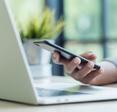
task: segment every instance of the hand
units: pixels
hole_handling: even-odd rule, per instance
[[[82,57],[86,58],[91,61],[89,61],[89,62],[85,64],[81,64],[81,60],[77,57],[71,60],[69,60],[62,58],[58,52],[54,52],[56,53],[53,53],[52,58],[53,56],[53,61],[58,64],[63,64],[66,72],[67,73],[75,79],[87,84],[98,84],[98,82],[96,80],[97,77],[103,73],[103,70],[102,69],[96,70],[93,69],[96,58],[96,55],[92,53],[85,53],[80,56],[84,56]]]

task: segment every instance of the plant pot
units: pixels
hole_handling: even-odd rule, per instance
[[[32,40],[27,40],[23,43],[25,51],[28,61],[29,65],[44,64],[49,64],[50,63],[51,53],[46,50],[42,49],[38,46],[37,46],[32,42],[34,42],[33,38]]]
[[[27,57],[28,62],[32,72],[33,72],[32,74],[33,78],[37,78],[48,77],[52,76],[52,66],[50,62],[51,57],[51,53],[46,50],[43,49],[38,46],[37,46],[32,42],[36,41],[32,39],[33,40],[27,40],[23,42],[24,49]]]

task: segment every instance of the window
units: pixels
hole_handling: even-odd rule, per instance
[[[109,14],[109,25],[110,29],[109,36],[111,38],[117,39],[117,1],[115,0],[109,0],[109,5],[110,3],[109,9],[110,7]]]
[[[67,41],[66,42],[65,46],[66,48],[71,50],[71,51],[79,54],[86,51],[92,51],[97,54],[98,58],[99,56],[98,60],[101,60],[103,57],[103,51],[104,53],[103,45],[104,41],[106,42],[107,42],[107,46],[108,56],[112,56],[115,55],[115,50],[112,49],[115,48],[116,48],[117,40],[117,1],[115,0],[108,0],[108,21],[109,19],[108,28],[108,36],[107,40],[102,41],[104,37],[103,38],[102,23],[102,14],[103,10],[102,5],[102,0],[64,0],[65,19],[66,20],[65,35]],[[106,5],[105,3],[104,5]]]
[[[109,40],[108,44],[109,56],[117,56],[117,49],[116,51],[117,45],[117,1],[115,0],[109,0],[109,10],[110,8],[109,13]]]
[[[100,1],[98,0],[93,1],[95,0],[65,0],[65,18],[67,23],[66,30],[65,29],[67,38],[78,39],[78,40],[91,39],[95,40],[99,39],[100,35],[100,9],[99,11],[100,7]]]

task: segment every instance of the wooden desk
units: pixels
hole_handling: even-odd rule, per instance
[[[111,101],[101,102],[97,102],[83,103],[67,104],[56,105],[42,106],[35,106],[22,104],[9,102],[5,101],[0,101],[0,112],[117,112],[117,100],[115,101]],[[111,85],[109,86],[117,87],[117,83],[116,85],[114,84],[115,85]]]

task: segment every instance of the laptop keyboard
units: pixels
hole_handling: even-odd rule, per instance
[[[64,89],[66,90],[51,89],[42,88],[36,87],[37,91],[38,91],[38,95],[42,97],[48,97],[57,96],[72,95],[78,95],[89,94],[98,93],[96,92],[101,90],[102,89],[91,87],[92,86],[82,85],[80,86],[76,86],[68,88]]]
[[[38,94],[40,97],[51,97],[58,96],[71,95],[75,95],[78,94],[76,95],[85,94],[87,93],[77,92],[72,92],[65,90],[59,90],[51,89],[37,88]]]

